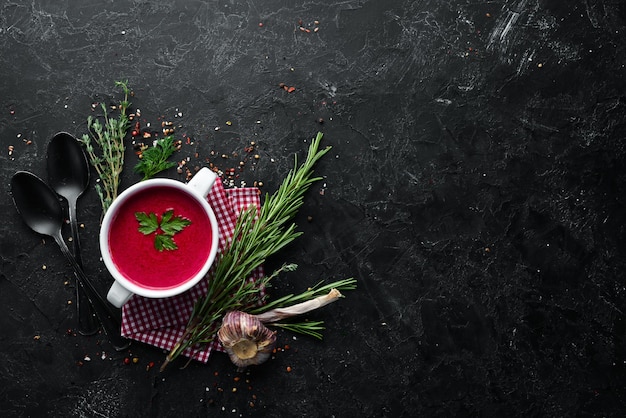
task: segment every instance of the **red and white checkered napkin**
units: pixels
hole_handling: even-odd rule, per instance
[[[201,297],[206,295],[208,280],[204,279],[187,292],[173,297],[162,299],[152,299],[135,295],[123,306],[122,315],[121,333],[125,337],[165,349],[169,351],[182,336],[195,302]],[[225,190],[219,177],[206,198],[213,209],[217,220],[219,232],[219,244],[218,253],[223,250],[232,236],[238,214],[252,204],[260,208],[260,191],[256,188],[241,188]],[[203,362],[207,361],[212,350],[223,351],[219,343],[216,339],[211,343],[193,350],[189,349],[182,354],[188,357]],[[264,274],[261,266],[252,275],[253,280],[259,279]]]

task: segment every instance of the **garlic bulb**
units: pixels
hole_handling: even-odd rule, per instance
[[[269,358],[276,344],[276,333],[266,328],[256,316],[239,311],[230,311],[224,315],[222,325],[217,333],[218,338],[233,363],[237,366],[241,368],[251,365],[257,365],[262,363]]]
[[[253,315],[238,311],[231,311],[225,314],[220,328],[217,333],[218,338],[233,363],[241,369],[247,366],[261,364],[269,358],[276,344],[276,333],[268,329],[263,323],[272,323],[317,309],[335,301],[343,296],[337,289],[333,288],[329,293],[298,304],[283,308],[277,308],[257,315]]]

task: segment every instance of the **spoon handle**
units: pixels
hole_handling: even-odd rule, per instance
[[[92,306],[88,299],[82,286],[78,285],[76,288],[76,307],[78,318],[78,323],[79,333],[83,335],[93,335],[98,331],[99,325]],[[73,242],[73,251],[76,262],[81,269],[83,268],[81,252],[80,242],[76,217],[76,200],[69,198],[68,203],[69,218]]]
[[[120,321],[117,315],[113,312],[112,308],[100,294],[78,264],[76,260],[63,240],[60,232],[53,237],[74,269],[79,285],[84,289],[85,293],[102,325],[104,330],[113,346],[117,351],[121,351],[127,348],[130,344],[129,340],[121,336],[120,331]]]

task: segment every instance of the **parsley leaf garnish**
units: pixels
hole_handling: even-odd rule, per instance
[[[138,220],[140,225],[138,230],[145,235],[148,235],[152,233],[156,232],[159,227],[159,223],[156,214],[153,213],[147,214],[143,212],[136,212],[135,215],[136,219]]]
[[[180,216],[173,217],[173,210],[169,210],[164,213],[160,227],[164,234],[172,236],[177,233],[183,230],[187,226],[191,223],[191,221]]]
[[[156,234],[154,244],[156,249],[160,251],[167,250],[174,250],[178,249],[178,248],[174,241],[172,237],[167,235],[161,234]]]
[[[136,172],[143,175],[143,180],[149,179],[159,172],[166,170],[176,165],[176,163],[167,160],[176,150],[176,146],[172,136],[168,136],[154,142],[154,147],[147,148],[141,152],[141,160],[135,165],[134,170]]]
[[[187,226],[191,224],[191,221],[181,216],[174,216],[174,212],[170,209],[163,213],[160,223],[156,214],[152,212],[148,214],[144,212],[136,212],[135,216],[139,224],[138,231],[145,235],[150,235],[156,232],[154,243],[155,248],[159,251],[168,250],[176,250],[178,247],[173,238],[176,233],[180,232]]]

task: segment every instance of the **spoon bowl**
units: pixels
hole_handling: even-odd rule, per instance
[[[80,195],[85,191],[89,184],[90,175],[88,161],[86,156],[81,146],[76,138],[67,132],[60,132],[55,134],[48,145],[47,154],[47,162],[48,178],[50,186],[60,195],[75,202]]]
[[[11,194],[17,210],[27,225],[34,231],[53,238],[74,269],[79,285],[84,289],[85,293],[114,348],[119,351],[123,350],[129,346],[130,342],[120,335],[120,321],[102,296],[93,285],[69,250],[62,237],[63,211],[60,203],[54,191],[38,177],[31,173],[19,170],[11,179]]]
[[[53,236],[61,229],[63,220],[63,213],[57,197],[49,188],[46,184],[37,177],[26,172],[18,172],[13,176],[11,184],[11,192],[16,208],[28,226],[34,231],[43,235]]]

